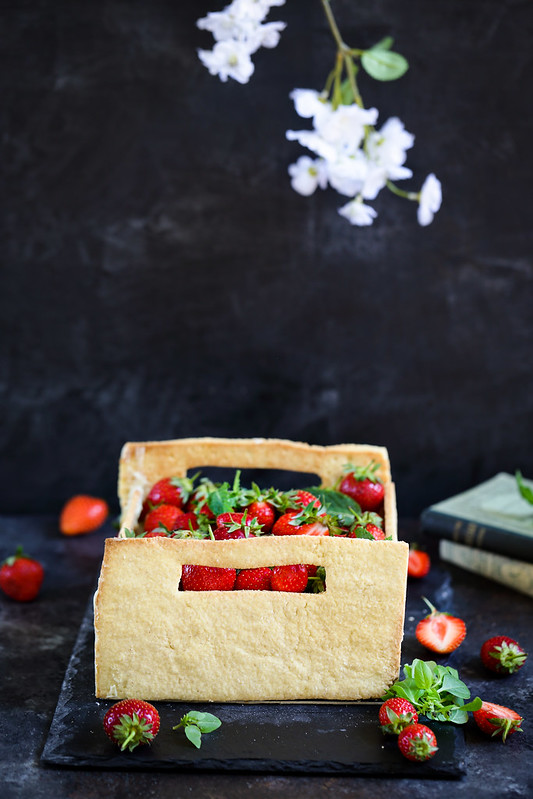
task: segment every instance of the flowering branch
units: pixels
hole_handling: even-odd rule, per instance
[[[393,39],[386,37],[367,50],[350,47],[344,42],[331,7],[331,0],[320,0],[337,49],[334,66],[327,78],[324,90],[320,93],[312,89],[295,89],[290,94],[298,116],[312,120],[312,129],[285,132],[288,141],[296,141],[316,156],[301,155],[288,169],[293,189],[301,195],[309,196],[318,188],[331,187],[350,200],[337,211],[352,224],[362,226],[371,225],[378,212],[365,201],[374,200],[385,186],[395,195],[418,203],[418,222],[424,226],[430,224],[440,207],[442,198],[441,184],[433,174],[428,175],[419,192],[405,191],[397,187],[395,181],[411,178],[413,173],[405,165],[406,151],[414,145],[414,137],[397,117],[390,117],[378,131],[375,126],[378,118],[377,108],[365,108],[357,83],[357,77],[360,67],[372,78],[382,81],[397,80],[408,70],[406,58],[392,50]],[[211,31],[216,41],[213,51],[199,50],[199,57],[211,72],[225,82],[229,76],[241,83],[247,83],[255,68],[250,56],[261,47],[275,47],[285,26],[283,22],[264,22],[272,6],[282,6],[286,0],[233,0],[222,12],[211,13],[197,22],[198,27]]]

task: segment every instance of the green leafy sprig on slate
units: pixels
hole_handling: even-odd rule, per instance
[[[405,698],[414,705],[418,712],[433,720],[452,722],[458,724],[466,723],[468,719],[468,711],[478,710],[481,706],[481,700],[477,697],[468,703],[464,701],[470,698],[470,690],[459,678],[458,672],[450,667],[438,665],[433,661],[423,661],[419,659],[414,659],[412,664],[404,666],[405,679],[401,681],[396,681],[388,690],[383,698],[397,697]]]
[[[175,726],[171,729],[176,730],[183,727],[186,736],[191,743],[197,748],[201,747],[201,740],[202,733],[209,733],[219,728],[222,722],[219,718],[210,713],[197,711],[191,711],[183,716],[178,725]]]

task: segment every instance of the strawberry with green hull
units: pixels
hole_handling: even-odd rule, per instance
[[[177,529],[177,523],[179,518],[184,515],[184,512],[174,505],[169,505],[163,504],[155,508],[148,513],[144,521],[144,529],[146,533],[150,533],[157,528],[165,529],[171,531]]]
[[[513,639],[507,636],[500,635],[491,638],[484,642],[481,649],[480,656],[484,666],[491,671],[501,675],[510,675],[521,669],[527,658],[527,654],[521,646]]]
[[[277,536],[294,535],[311,535],[316,536],[329,535],[329,527],[324,523],[326,518],[320,504],[308,503],[306,507],[299,511],[288,511],[277,519],[272,529],[272,533]]]
[[[480,709],[473,712],[473,718],[479,729],[486,734],[496,737],[500,737],[504,743],[508,736],[517,731],[522,731],[521,725],[523,718],[513,710],[507,707],[492,703],[483,701]]]
[[[466,626],[463,620],[448,613],[438,611],[427,599],[422,597],[432,612],[418,623],[415,632],[417,640],[428,649],[441,654],[448,654],[458,648],[466,636]]]
[[[409,760],[415,762],[420,762],[427,761],[435,755],[438,749],[436,737],[433,731],[425,725],[418,723],[413,723],[402,730],[398,736],[398,746],[403,756]]]
[[[347,535],[350,538],[363,538],[375,540],[386,540],[386,532],[382,529],[383,523],[382,517],[373,512],[366,512],[356,515],[354,523]]]
[[[351,464],[346,464],[344,470],[346,473],[339,481],[336,487],[342,493],[350,497],[359,504],[362,511],[377,511],[383,503],[385,487],[376,473],[380,465],[373,461],[366,466],[359,466],[355,467]]]
[[[217,517],[217,526],[213,532],[213,539],[220,540],[245,539],[258,536],[262,534],[262,528],[256,518],[248,518],[247,511],[243,513],[229,512],[221,514]]]
[[[170,505],[174,505],[182,510],[190,497],[194,487],[194,481],[197,476],[196,474],[193,478],[167,477],[160,480],[153,485],[147,497],[146,501],[152,508],[160,504]]]
[[[103,722],[104,729],[108,737],[123,750],[133,751],[138,745],[151,743],[159,731],[160,719],[158,711],[152,704],[140,699],[126,699],[114,704],[106,713]]]
[[[403,729],[411,724],[418,722],[418,714],[415,707],[406,699],[399,697],[391,697],[382,704],[379,711],[379,721],[383,734],[394,734],[398,735]]]
[[[34,600],[39,593],[44,577],[44,569],[38,561],[25,554],[22,547],[18,547],[15,553],[2,562],[0,569],[0,587],[4,593],[12,599],[23,602]]]

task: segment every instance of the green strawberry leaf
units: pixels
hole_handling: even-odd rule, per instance
[[[230,512],[234,510],[234,504],[232,500],[232,496],[230,492],[228,483],[224,483],[219,486],[214,488],[207,496],[207,504],[212,513],[216,516],[226,512]]]
[[[212,714],[206,712],[190,711],[186,717],[189,723],[196,725],[202,733],[209,733],[219,728],[222,723],[219,718]]]

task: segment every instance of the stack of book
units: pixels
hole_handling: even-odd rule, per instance
[[[439,539],[439,553],[441,558],[465,569],[489,578],[533,597],[533,505],[523,498],[519,490],[514,475],[501,473],[467,491],[428,507],[421,513],[421,526],[426,533]],[[526,490],[533,490],[533,481],[522,480]]]

